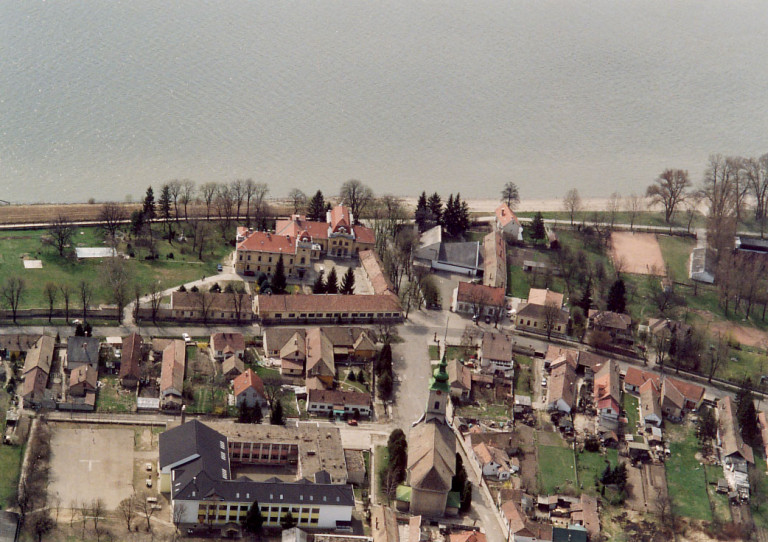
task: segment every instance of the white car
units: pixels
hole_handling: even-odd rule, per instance
[[[544,388],[548,387],[547,386],[547,378],[545,377],[543,378],[542,379],[541,386]]]
[[[189,334],[187,333],[182,333],[182,338],[184,339],[185,343],[189,343],[191,342],[191,338]]]

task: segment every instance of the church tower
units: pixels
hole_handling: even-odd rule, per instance
[[[434,372],[430,382],[429,394],[426,407],[424,422],[429,422],[433,420],[440,423],[446,423],[446,410],[450,395],[449,376],[447,372],[447,363],[444,355],[442,360]]]

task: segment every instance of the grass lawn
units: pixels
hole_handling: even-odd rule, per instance
[[[459,346],[447,346],[446,351],[447,360],[458,359],[463,361],[469,359],[471,355],[475,353],[475,349],[471,348],[466,348]]]
[[[435,345],[429,345],[428,349],[429,355],[429,359],[432,360],[439,360],[439,346]]]
[[[492,420],[498,422],[505,422],[510,419],[508,407],[504,405],[488,403],[481,401],[479,406],[470,405],[466,406],[461,406],[456,409],[456,414],[463,417],[486,420]]]
[[[671,225],[666,223],[662,212],[640,212],[635,219],[634,224],[638,226],[642,225],[653,226],[668,227]],[[541,213],[544,219],[570,220],[570,215],[564,211],[548,211]],[[584,220],[591,221],[595,213],[591,211],[583,211],[575,214],[574,220],[574,224],[580,223]],[[676,213],[673,219],[672,227],[687,227],[687,219],[683,213]],[[630,220],[629,213],[624,211],[616,213],[616,224],[629,224]],[[706,221],[703,215],[697,213],[691,225],[692,228],[704,226]],[[536,212],[517,212],[517,216],[521,218],[531,217],[532,219]],[[602,218],[606,213],[600,213]]]
[[[580,489],[593,495],[597,494],[594,481],[601,475],[605,468],[607,460],[614,468],[618,463],[618,451],[614,449],[608,449],[606,455],[595,452],[589,452],[585,451],[577,454],[577,469],[579,480]]]
[[[227,390],[225,389],[203,385],[195,388],[193,394],[194,400],[192,404],[187,407],[189,412],[196,413],[209,414],[221,409],[227,410]]]
[[[756,447],[754,457],[755,461],[754,474],[756,481],[752,488],[750,507],[755,524],[759,527],[764,528],[768,528],[768,477],[766,474],[766,461],[761,452],[759,454]]]
[[[694,457],[699,448],[695,434],[692,428],[688,428],[682,440],[670,442],[671,455],[665,464],[668,488],[676,514],[690,518],[708,521],[712,521],[712,516],[707,495],[707,490],[704,469]]]
[[[50,282],[58,286],[68,284],[74,291],[81,280],[86,280],[94,290],[91,306],[110,302],[109,287],[101,279],[102,259],[78,261],[60,256],[54,246],[42,244],[41,238],[49,234],[47,230],[5,231],[0,238],[0,276],[18,276],[25,279],[26,286],[21,301],[21,308],[44,308],[49,306],[44,294],[45,283]],[[139,250],[134,259],[124,261],[129,275],[145,291],[159,282],[160,287],[165,289],[189,281],[216,274],[216,266],[232,249],[228,244],[219,242],[210,243],[211,249],[205,253],[203,263],[191,255],[182,255],[179,244],[170,245],[167,241],[157,241],[160,259],[152,261],[144,260],[144,251]],[[104,241],[96,228],[77,228],[71,247],[104,247]],[[21,258],[25,255],[30,259],[42,260],[42,269],[25,269]],[[76,311],[78,307],[77,296],[73,293],[70,303],[70,310]],[[55,306],[64,307],[60,291]],[[126,252],[126,245],[122,244],[117,250]],[[174,253],[174,259],[167,258],[169,253]]]
[[[283,406],[283,410],[286,417],[298,417],[300,414],[299,410],[297,406],[297,402],[295,394],[292,390],[284,390],[281,400]]]
[[[574,461],[573,452],[570,448],[547,446],[539,446],[538,450],[539,474],[538,478],[539,482],[539,490],[545,494],[551,494],[559,492],[569,486],[575,488],[576,486],[576,475]]]
[[[640,432],[637,427],[637,424],[639,420],[639,399],[636,397],[628,393],[623,394],[622,406],[626,414],[626,417],[628,421],[626,431],[626,433],[635,434]]]
[[[256,367],[255,371],[262,380],[271,378],[272,379],[281,379],[280,371],[276,369],[266,367],[261,365]]]
[[[381,482],[381,473],[387,469],[389,460],[388,448],[385,446],[376,446],[374,451],[375,457],[376,480],[377,498],[379,503],[389,502],[387,496],[383,490]]]
[[[526,299],[528,295],[530,287],[528,276],[521,267],[509,265],[508,268],[508,275],[507,294],[511,296]]]
[[[96,412],[102,412],[121,413],[132,412],[136,404],[136,397],[134,392],[122,390],[119,385],[117,378],[113,376],[106,376],[99,380],[104,384],[98,391],[96,405]]]
[[[688,260],[691,252],[696,244],[696,240],[689,238],[665,235],[658,235],[657,237],[665,264],[668,266],[671,274],[676,281],[688,282]]]
[[[0,448],[0,506],[6,507],[12,505],[11,500],[17,488],[23,455],[26,445],[19,446],[3,445]],[[0,423],[0,430],[4,435],[6,422],[5,417],[10,398],[8,394],[5,390],[0,390],[0,416],[2,416],[2,423]]]
[[[714,517],[721,522],[731,522],[731,517],[728,499],[727,495],[716,493],[716,484],[717,480],[723,477],[723,471],[722,466],[712,465],[705,465],[705,472],[707,480],[707,490],[709,499],[714,508]]]

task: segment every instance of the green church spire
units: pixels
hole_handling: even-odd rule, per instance
[[[430,381],[430,390],[439,390],[448,393],[450,392],[450,385],[448,384],[449,376],[447,372],[447,364],[445,353],[437,368],[436,368]]]

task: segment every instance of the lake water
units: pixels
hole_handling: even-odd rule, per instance
[[[348,178],[359,178],[380,193],[415,194],[421,191],[460,192],[466,197],[495,197],[506,180],[514,180],[527,198],[559,197],[573,186],[585,196],[640,192],[666,167],[687,168],[698,182],[711,152],[754,156],[768,152],[768,1],[494,1],[238,1],[0,1],[0,198],[13,201],[74,201],[140,198],[149,183],[156,185],[177,177],[200,182],[248,177],[269,183],[274,196],[283,196],[293,187],[332,194]]]

